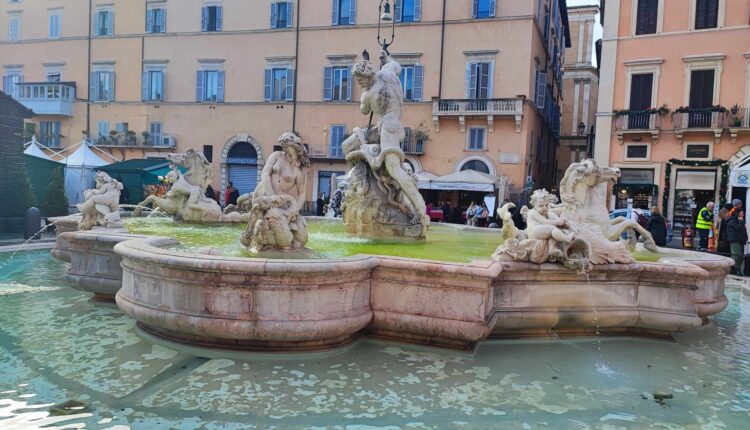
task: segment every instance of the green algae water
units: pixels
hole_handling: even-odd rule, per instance
[[[434,224],[429,227],[426,241],[392,240],[372,240],[359,238],[348,235],[340,221],[329,221],[310,219],[308,223],[309,242],[306,246],[311,252],[300,255],[296,258],[338,258],[361,254],[384,255],[452,262],[469,262],[480,259],[488,259],[500,243],[500,231],[496,229],[476,229],[466,230],[443,224]],[[181,242],[177,249],[193,252],[202,247],[209,246],[219,248],[225,256],[261,257],[248,251],[239,241],[240,234],[245,229],[245,224],[199,224],[177,223],[168,218],[129,218],[125,223],[128,230],[132,233],[139,234],[169,236],[176,238]],[[283,258],[295,258],[294,253],[283,254]]]
[[[547,341],[491,341],[482,343],[473,354],[361,339],[349,347],[323,354],[271,355],[237,353],[208,359],[201,354],[153,343],[137,335],[134,321],[123,315],[115,305],[92,302],[89,295],[70,288],[62,281],[67,265],[53,259],[47,251],[21,252],[9,263],[10,253],[0,253],[0,429],[205,430],[275,429],[290,430],[605,429],[746,429],[750,420],[750,296],[736,285],[728,287],[729,307],[704,327],[675,337],[675,342],[636,338],[609,338]],[[66,415],[55,415],[49,411],[68,401],[81,402]],[[658,390],[674,395],[660,404],[652,397]]]
[[[340,258],[360,254],[382,255],[451,262],[466,263],[476,260],[487,260],[501,243],[499,229],[463,229],[457,225],[431,224],[425,241],[395,240],[373,240],[354,237],[346,233],[343,224],[339,221],[329,221],[311,218],[308,222],[309,241],[306,246],[312,252],[301,254],[287,253],[270,255],[269,258]],[[190,252],[195,252],[200,248],[208,246],[220,249],[225,256],[246,257],[264,257],[264,254],[254,254],[247,250],[239,241],[240,235],[245,228],[245,224],[195,224],[174,222],[169,218],[129,218],[125,220],[125,226],[131,233],[138,234],[175,237],[181,242],[174,249]],[[657,262],[662,255],[643,250],[633,253],[635,260],[643,262]]]

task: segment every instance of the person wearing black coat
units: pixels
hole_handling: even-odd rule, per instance
[[[657,246],[665,246],[667,239],[667,226],[665,218],[661,215],[660,210],[656,207],[652,207],[651,212],[651,216],[648,221],[646,228],[651,234]]]
[[[742,276],[742,266],[744,254],[744,246],[748,240],[747,229],[746,231],[744,213],[741,209],[741,202],[740,205],[735,205],[735,209],[732,211],[727,224],[727,239],[730,245],[731,256],[735,263],[733,268],[734,274]]]

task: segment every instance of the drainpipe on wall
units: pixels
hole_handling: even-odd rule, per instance
[[[296,133],[296,119],[297,99],[298,75],[299,63],[298,59],[299,51],[299,44],[301,9],[301,4],[302,0],[298,0],[297,3],[296,31],[295,48],[295,60],[293,93],[293,105],[292,122],[292,126],[291,130]]]
[[[438,99],[441,99],[442,95],[443,69],[444,55],[444,41],[445,37],[446,15],[446,0],[443,0],[442,9],[441,34],[440,62],[439,77]]]
[[[91,61],[92,39],[91,35],[92,33],[92,0],[89,0],[88,9],[88,25],[87,44],[88,42],[87,51],[87,72],[86,83],[87,81],[86,90],[87,95],[86,104],[86,132],[84,139],[89,138],[91,134],[90,127],[90,106],[91,94],[89,94],[91,86]]]

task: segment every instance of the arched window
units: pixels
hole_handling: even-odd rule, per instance
[[[479,160],[471,160],[462,165],[461,171],[470,170],[478,171],[479,172],[489,174],[490,172],[489,167],[483,162]]]

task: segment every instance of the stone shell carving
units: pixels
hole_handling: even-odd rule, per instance
[[[84,216],[77,226],[78,230],[89,230],[95,226],[99,226],[107,228],[121,228],[122,224],[119,213],[119,202],[121,191],[124,188],[122,184],[109,176],[106,172],[100,171],[95,175],[96,188],[84,191],[84,202],[77,205],[77,209]]]

